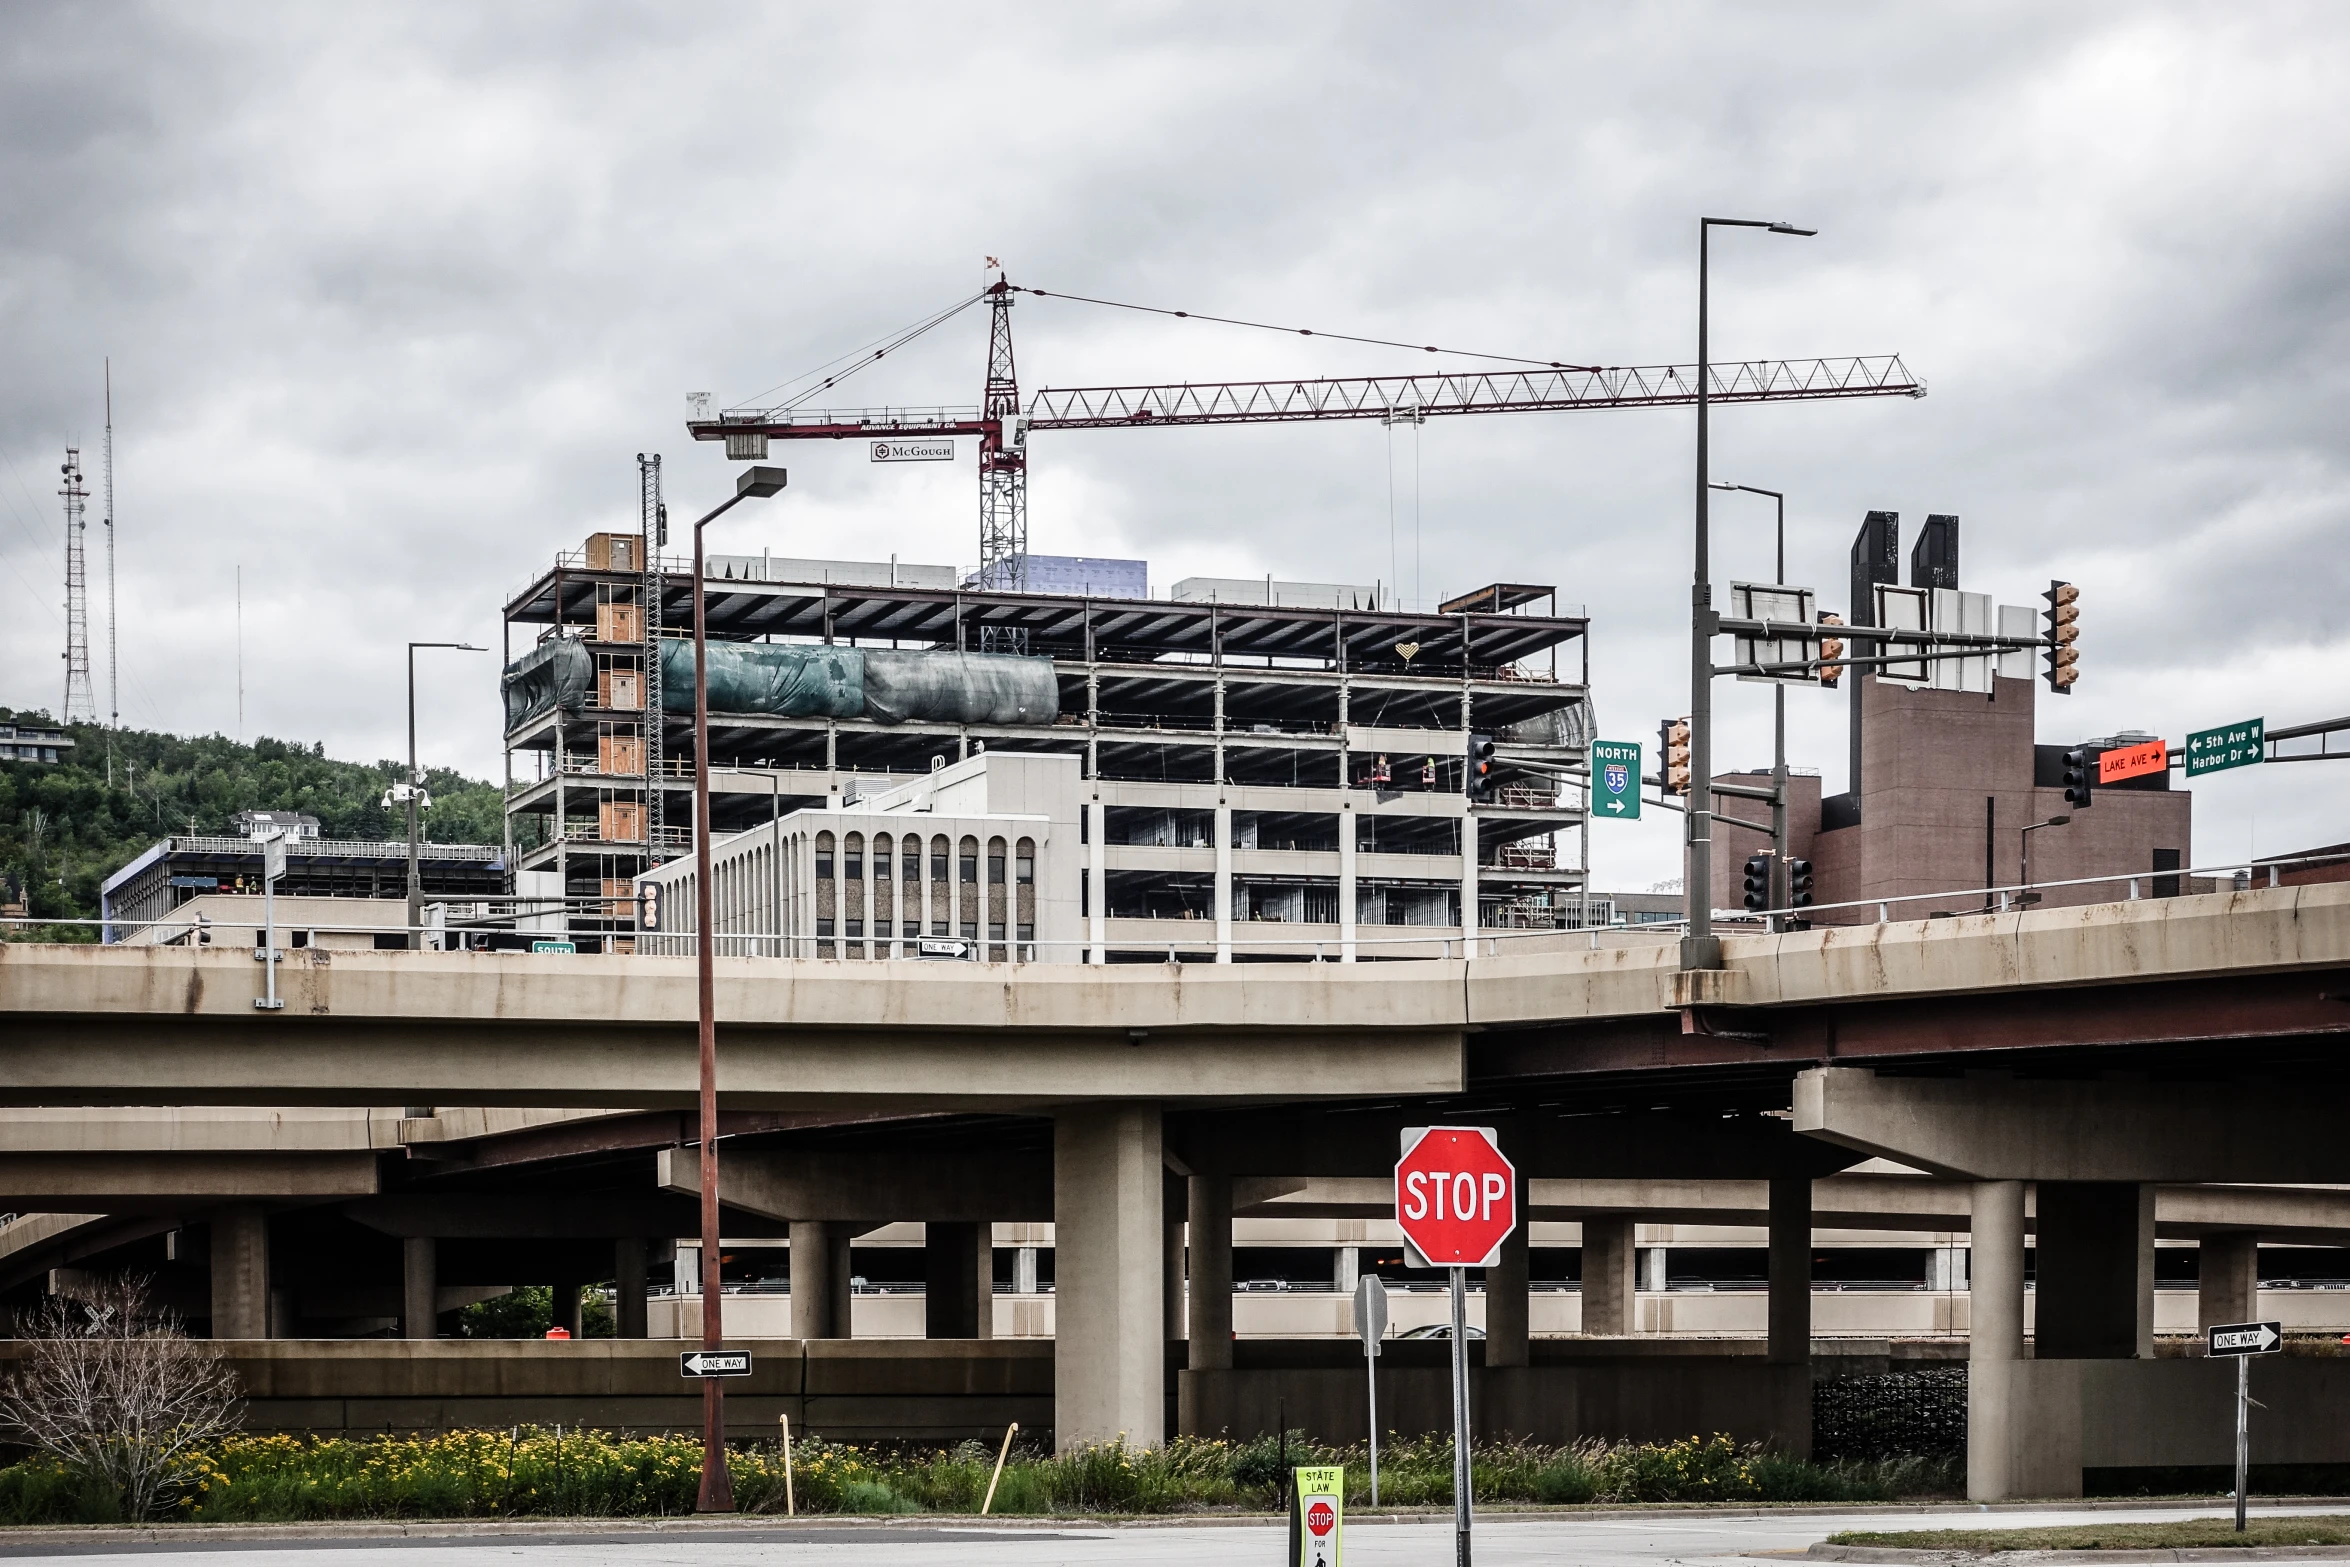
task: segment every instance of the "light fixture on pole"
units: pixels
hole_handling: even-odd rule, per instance
[[[2039,896],[2031,890],[2032,884],[2029,863],[2030,835],[2039,830],[2068,824],[2072,819],[2070,814],[2058,814],[2041,822],[2030,824],[2020,830],[2020,879],[2023,889],[2019,898],[2019,905],[2027,907]]]
[[[406,780],[386,791],[383,802],[386,808],[399,803],[405,806],[407,842],[406,890],[407,894],[407,946],[411,951],[421,947],[422,892],[419,859],[419,811],[430,806],[417,757],[414,653],[421,648],[487,652],[487,648],[460,642],[425,641],[407,643],[407,702],[408,768]]]
[[[693,524],[694,766],[695,936],[698,970],[698,1110],[703,1349],[710,1352],[723,1348],[722,1295],[718,1192],[716,1062],[714,1007],[714,923],[709,822],[709,744],[703,530],[707,524],[746,498],[769,498],[786,488],[787,470],[757,465],[740,473],[736,493]],[[722,1382],[714,1377],[703,1379],[704,1439],[697,1511],[730,1512],[735,1508],[726,1460]],[[657,712],[648,721],[662,722]]]
[[[1691,788],[1686,811],[1688,933],[1681,954],[1684,971],[1720,968],[1720,940],[1712,933],[1711,906],[1712,789],[1711,728],[1712,639],[1719,618],[1711,603],[1709,547],[1709,432],[1710,364],[1708,283],[1710,229],[1717,226],[1762,229],[1771,233],[1809,237],[1818,231],[1783,222],[1701,217],[1698,302],[1697,413],[1692,636]]]

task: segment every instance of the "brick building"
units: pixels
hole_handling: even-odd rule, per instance
[[[2002,655],[1995,668],[1941,673],[1945,688],[1848,670],[1852,707],[1851,791],[1823,799],[1817,776],[1791,776],[1788,805],[1790,855],[1813,863],[1817,905],[1878,901],[1949,892],[1950,897],[1890,906],[1895,919],[1981,910],[1997,901],[1982,890],[2024,881],[2023,828],[2063,815],[2070,821],[2031,833],[2029,874],[2034,885],[2093,876],[2137,877],[2139,896],[2178,895],[2191,844],[2191,795],[2171,788],[2169,772],[2096,788],[2089,809],[2071,810],[2062,787],[2062,755],[2076,743],[2092,752],[2152,736],[2123,736],[2054,745],[2036,744],[2035,705],[2041,682],[2026,675],[2033,654]],[[1936,517],[1912,560],[1912,586],[1944,600],[1957,600],[1957,519]],[[1739,902],[1746,856],[1769,851],[1768,835],[1725,825],[1714,835],[1712,869],[1718,905]],[[1865,591],[1863,556],[1892,561],[1893,514],[1874,513],[1855,552],[1855,595]],[[2040,906],[2083,905],[2128,897],[2129,885],[2117,883],[2045,889]],[[1716,795],[1720,814],[1768,826],[1769,806],[1764,801]],[[1823,912],[1819,923],[1872,923],[1876,909]],[[1764,785],[1768,776],[1726,774],[1716,781]],[[1890,581],[1889,572],[1870,571],[1874,583]],[[1948,689],[1963,680],[1979,689]]]

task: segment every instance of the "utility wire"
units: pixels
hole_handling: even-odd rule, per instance
[[[1125,310],[1281,332],[1285,334],[1415,350],[1433,354],[1442,354],[1573,371],[1597,371],[1599,366],[1447,348],[1340,333],[1319,332],[1308,328],[1293,328],[1235,318],[1228,318],[1183,310],[1147,306],[1063,293],[1055,295],[1043,289],[1013,286],[1011,291],[1029,293],[1038,297],[1053,297]]]

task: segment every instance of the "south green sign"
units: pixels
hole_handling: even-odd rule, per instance
[[[2190,734],[2184,744],[2184,774],[2190,778],[2243,766],[2259,764],[2264,760],[2264,717]]]
[[[1593,741],[1591,755],[1592,782],[1590,815],[1597,819],[1630,820],[1639,818],[1642,763],[1642,745],[1637,742]]]

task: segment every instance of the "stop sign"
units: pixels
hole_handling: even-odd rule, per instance
[[[1397,1221],[1404,1234],[1431,1266],[1489,1267],[1496,1260],[1500,1244],[1517,1226],[1517,1194],[1514,1168],[1499,1150],[1491,1128],[1438,1126],[1424,1129],[1406,1148],[1395,1169]]]

